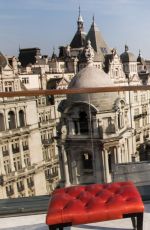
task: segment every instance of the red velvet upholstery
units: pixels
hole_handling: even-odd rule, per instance
[[[144,206],[139,193],[136,188],[132,182],[118,182],[120,183],[100,184],[93,184],[85,186],[76,186],[59,189],[55,190],[52,195],[48,210],[46,221],[47,225],[52,225],[64,223],[72,223],[72,225],[89,223],[122,218],[124,214],[136,213],[140,213],[144,211]]]

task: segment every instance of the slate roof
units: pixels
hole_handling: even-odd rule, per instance
[[[7,64],[7,59],[0,51],[0,68],[3,67],[4,68]]]
[[[70,44],[70,47],[73,48],[80,48],[85,46],[86,42],[86,33],[85,32],[77,31],[72,40]]]
[[[87,35],[86,40],[90,40],[91,41],[91,45],[96,53],[95,57],[97,60],[98,61],[103,61],[105,55],[110,53],[110,50],[103,38],[98,27],[97,26],[94,21],[93,22],[89,31]]]

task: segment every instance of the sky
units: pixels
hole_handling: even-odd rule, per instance
[[[93,15],[95,16],[95,21],[101,32],[104,39],[110,48],[116,48],[119,54],[123,53],[125,44],[127,44],[130,51],[137,55],[141,49],[141,54],[145,59],[150,59],[150,0],[0,0],[0,51],[4,54],[10,56],[14,55],[18,56],[19,52],[19,48],[25,48],[40,47],[42,55],[46,54],[51,56],[54,47],[57,54],[58,52],[58,47],[62,45],[66,45],[70,43],[76,31],[77,27],[76,23],[78,16],[78,9],[80,5],[82,15],[84,22],[84,26],[86,33],[90,28]]]

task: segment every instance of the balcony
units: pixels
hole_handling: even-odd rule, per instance
[[[44,146],[48,146],[52,144],[53,142],[53,140],[51,139],[44,139],[43,138],[42,143]]]

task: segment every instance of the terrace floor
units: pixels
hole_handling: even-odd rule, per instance
[[[0,229],[5,230],[48,230],[48,228],[46,224],[45,223],[45,214],[40,214],[36,215],[30,215],[14,217],[8,217],[0,218]],[[122,220],[117,220],[111,221],[88,224],[76,226],[70,228],[70,227],[64,228],[67,230],[71,229],[72,230],[84,230],[82,229],[89,230],[97,230],[95,229],[104,230],[126,230],[133,229],[131,222],[131,219],[120,219]],[[145,203],[144,223],[144,225],[143,230],[149,230],[150,228],[150,202],[148,203],[149,202]]]

